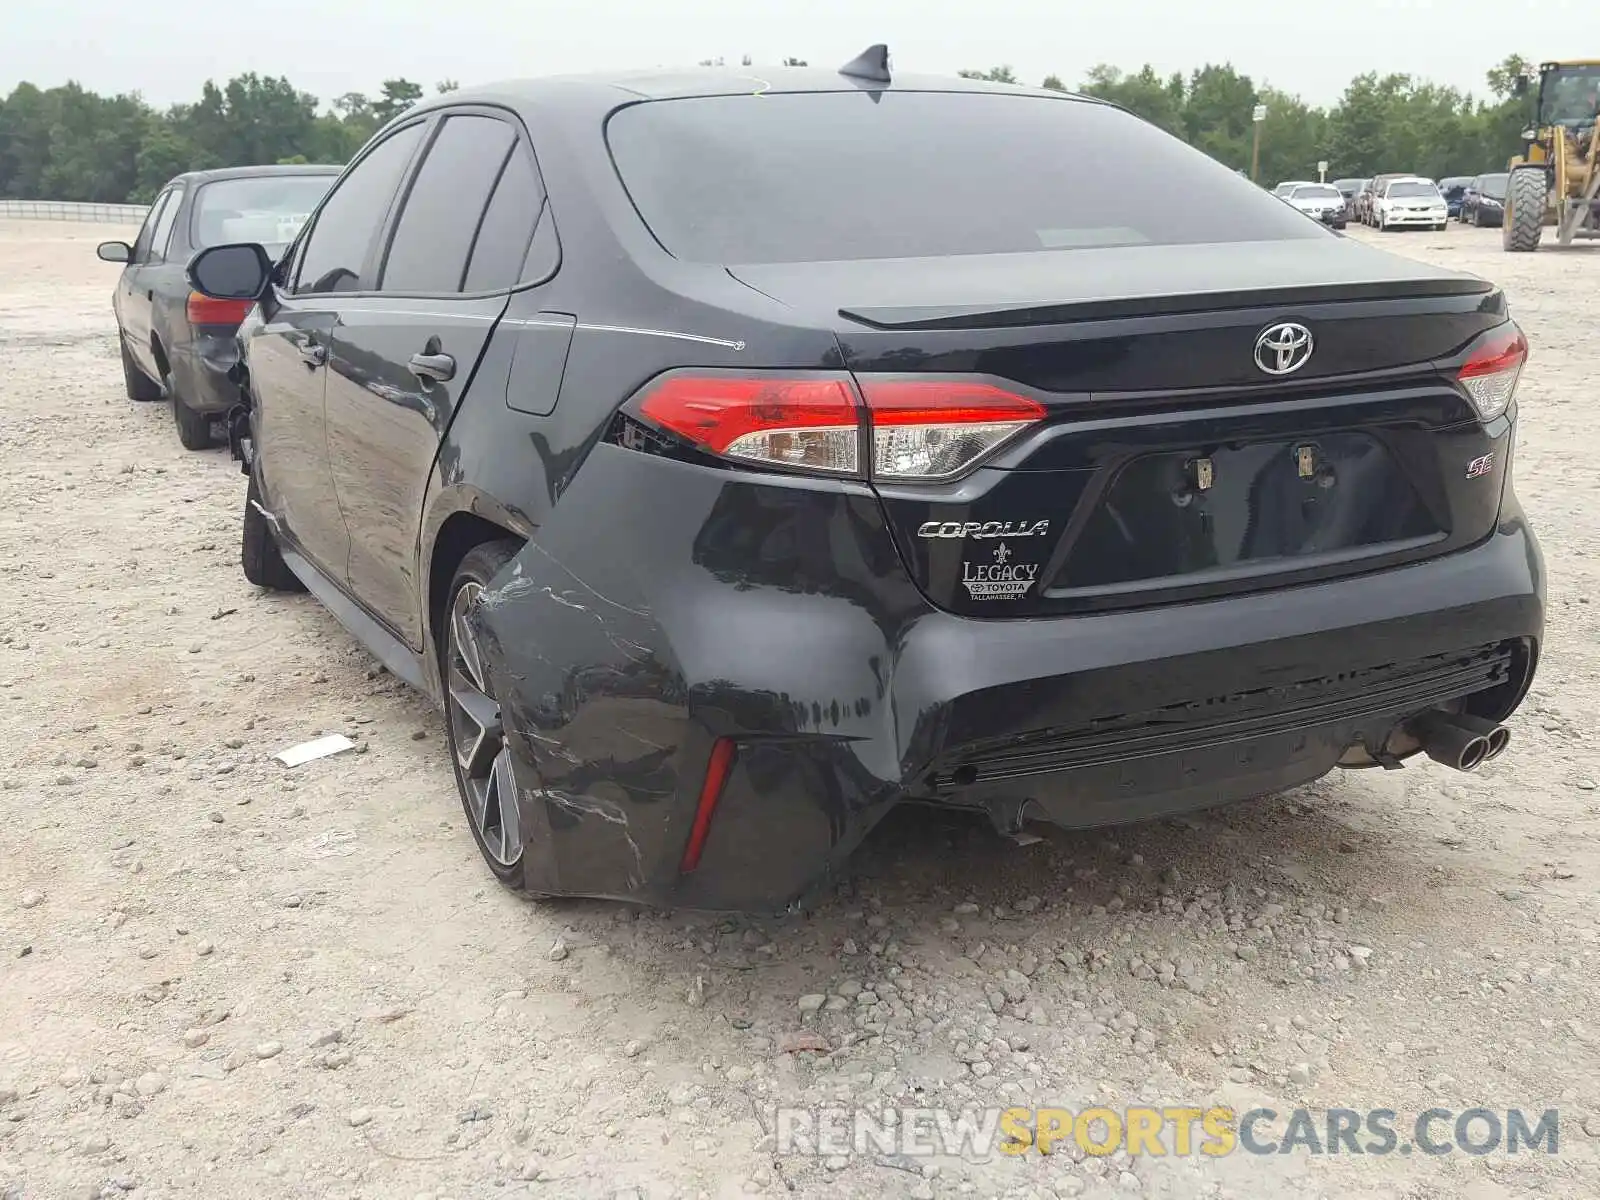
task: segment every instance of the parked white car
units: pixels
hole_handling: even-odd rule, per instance
[[[1273,195],[1280,199],[1286,199],[1296,188],[1308,185],[1314,181],[1297,180],[1281,181],[1273,190]]]
[[[1296,187],[1284,198],[1287,203],[1299,211],[1332,227],[1342,229],[1346,224],[1346,203],[1343,195],[1338,188],[1330,184],[1304,184]]]
[[[1425,227],[1437,230],[1445,230],[1449,218],[1446,200],[1433,181],[1419,177],[1392,179],[1374,200],[1375,224],[1382,230],[1406,227]]]

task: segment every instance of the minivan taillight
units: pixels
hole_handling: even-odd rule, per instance
[[[248,300],[216,299],[192,290],[187,297],[186,311],[190,326],[205,325],[226,325],[237,326],[243,321],[253,302]]]
[[[664,375],[647,388],[635,409],[646,420],[717,456],[796,469],[899,481],[946,480],[962,473],[1014,435],[1047,415],[1040,403],[986,383],[957,380],[860,376],[859,391],[849,375],[734,375],[685,373]],[[869,461],[861,463],[863,432],[868,446]]]
[[[1467,359],[1458,372],[1458,379],[1472,401],[1481,419],[1486,421],[1498,416],[1507,409],[1514,397],[1521,370],[1528,354],[1528,344],[1520,329],[1512,322],[1508,322],[1482,335],[1470,349]]]

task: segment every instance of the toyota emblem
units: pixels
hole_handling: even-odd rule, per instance
[[[1272,376],[1284,376],[1299,370],[1309,360],[1314,348],[1314,340],[1309,329],[1300,323],[1283,322],[1266,327],[1257,337],[1254,349],[1255,362],[1262,371]]]

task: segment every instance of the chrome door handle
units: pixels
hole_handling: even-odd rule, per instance
[[[455,360],[451,355],[440,353],[418,353],[411,356],[409,360],[409,369],[413,375],[424,381],[447,381],[453,378],[455,371]]]

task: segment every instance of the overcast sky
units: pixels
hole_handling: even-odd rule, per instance
[[[449,77],[464,84],[565,71],[689,64],[704,57],[751,54],[759,64],[795,55],[817,65],[841,64],[871,42],[887,41],[897,69],[938,73],[1008,63],[1030,84],[1053,72],[1073,86],[1098,61],[1134,70],[1148,60],[1164,73],[1222,61],[1313,103],[1332,103],[1352,76],[1366,70],[1405,72],[1482,93],[1484,72],[1514,49],[1532,57],[1600,57],[1600,0],[1289,0],[575,0],[71,0],[0,0],[0,94],[25,78],[46,87],[74,79],[96,92],[138,91],[155,104],[193,99],[204,80],[250,71],[283,76],[325,100],[348,91],[374,92],[383,78],[407,77],[427,86]],[[1519,45],[1506,42],[1508,28],[1532,31]]]

